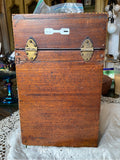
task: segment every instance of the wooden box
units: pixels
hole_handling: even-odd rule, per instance
[[[16,69],[19,100],[20,119],[21,123],[22,139],[23,144],[30,145],[53,146],[71,146],[75,147],[84,146],[97,146],[98,142],[99,120],[100,102],[102,82],[102,74],[106,36],[106,30],[107,14],[82,13],[84,14],[53,14],[27,15],[13,15],[13,24],[15,48],[16,60]]]

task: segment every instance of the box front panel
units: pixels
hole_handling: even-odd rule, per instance
[[[74,51],[73,55],[67,51],[63,53],[61,60],[57,60],[60,55],[60,51],[53,52],[51,51],[49,55],[49,59],[45,56],[41,57],[41,62],[39,58],[33,62],[26,61],[26,63],[23,61],[19,64],[16,65],[17,78],[19,97],[20,116],[21,120],[22,135],[23,143],[29,145],[66,146],[97,146],[98,135],[99,117],[100,98],[102,79],[102,65],[98,63],[99,64],[91,63],[91,64],[75,60],[76,55],[78,55],[78,51]],[[48,55],[49,51],[40,51],[38,55]],[[65,55],[67,54],[72,56],[67,56],[69,60],[64,60],[66,59]],[[20,52],[18,53],[24,55],[24,52]]]
[[[15,15],[13,18],[13,24],[16,55],[16,68],[18,88],[20,113],[22,136],[22,140],[24,144],[29,145],[62,146],[97,146],[99,123],[99,117],[100,101],[102,82],[102,64],[104,57],[107,14],[51,14],[29,15]],[[30,48],[32,43],[30,43],[30,47],[26,45],[27,41],[31,36],[36,42],[37,46]],[[36,55],[35,59],[28,58],[30,54]],[[91,40],[92,45],[88,46],[87,41]],[[82,44],[86,38],[87,40],[85,45]],[[88,58],[90,52],[90,60]]]

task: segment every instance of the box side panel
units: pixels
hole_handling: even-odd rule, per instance
[[[100,100],[102,81],[102,65],[98,63],[99,64],[80,63],[82,62],[74,60],[74,54],[70,61],[65,61],[63,57],[61,61],[49,60],[29,62],[18,64],[16,66],[18,89],[19,97],[20,113],[22,136],[23,143],[29,145],[35,145],[58,146],[97,146],[99,123],[99,114]],[[55,55],[51,51],[51,56]],[[40,54],[45,54],[44,51]]]

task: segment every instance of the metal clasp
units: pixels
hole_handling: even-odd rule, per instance
[[[35,41],[32,37],[30,37],[27,42],[26,44],[25,51],[27,56],[30,61],[34,61],[36,59],[37,55],[37,45]]]
[[[84,61],[86,61],[86,62],[90,60],[93,54],[93,50],[94,51],[92,40],[91,42],[90,38],[86,38],[83,42],[81,48],[81,55]]]

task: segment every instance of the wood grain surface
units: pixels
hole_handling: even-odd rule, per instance
[[[87,64],[88,62],[84,62],[83,58],[81,56],[81,51],[79,50],[46,50],[42,51],[44,50],[39,50],[37,54],[37,58],[31,63],[45,62],[43,61],[52,62],[64,62],[69,61],[67,62],[74,61],[78,61],[82,63],[83,64]],[[98,62],[99,63],[103,63],[104,59],[104,57],[105,51],[103,50],[94,50],[93,56],[91,58],[89,62],[90,65],[90,63],[94,63]],[[25,63],[29,63],[29,60],[27,56],[25,51],[23,50],[16,50],[16,63],[20,63],[21,64]]]
[[[66,146],[97,146],[99,123],[99,116],[100,98],[102,79],[102,68],[101,64],[96,65],[96,64],[91,65],[85,64],[83,65],[79,62],[50,62],[30,63],[26,63],[17,65],[17,81],[19,90],[19,104],[21,119],[21,125],[22,131],[23,143],[29,145]]]
[[[53,146],[67,146],[72,147],[89,146],[93,147],[98,145],[99,117],[102,82],[102,74],[104,54],[106,30],[106,22],[107,18],[106,14],[51,14],[47,15],[41,14],[39,15],[15,15],[13,18],[14,35],[16,52],[16,66],[17,80],[19,99],[20,118],[21,122],[22,140],[23,144],[30,145]],[[81,56],[80,47],[86,37],[89,37],[92,41],[95,49],[92,57],[89,62],[84,62]],[[29,37],[33,37],[36,41],[38,48],[38,56],[33,62],[29,61],[24,50],[27,41]],[[70,27],[70,35],[65,36],[58,34],[44,36],[44,27],[51,27],[55,29],[66,28]]]
[[[89,37],[93,42],[94,49],[95,48],[105,49],[106,30],[106,26],[107,16],[106,14],[41,14],[39,15],[15,15],[13,18],[14,38],[15,44],[15,48],[19,49],[20,48],[25,48],[25,45],[27,41],[31,36],[36,40],[38,48],[49,48],[47,49],[54,48],[60,49],[65,48],[71,48],[75,49],[75,48],[79,49],[81,47],[82,43],[86,37]],[[46,35],[44,33],[44,29],[46,28],[52,28],[58,30],[62,28],[69,28],[70,30],[70,34],[68,35],[64,35],[64,36],[60,34]]]

